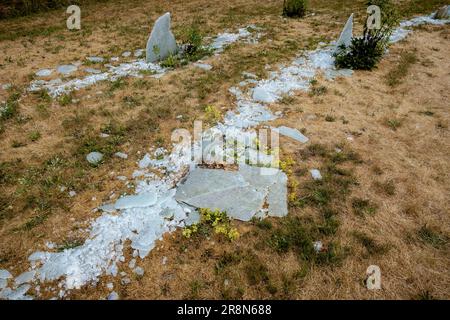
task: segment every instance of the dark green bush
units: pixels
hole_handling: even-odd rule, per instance
[[[306,11],[307,4],[307,0],[284,0],[283,7],[283,16],[292,17],[302,17],[305,15]]]
[[[334,55],[336,59],[335,63],[337,67],[358,70],[371,70],[376,67],[376,66],[381,59],[388,45],[390,37],[398,21],[398,17],[397,12],[390,0],[369,0],[366,4],[367,6],[376,5],[380,7],[381,11],[381,28],[377,29],[368,29],[367,24],[364,25],[363,37],[353,37],[350,47],[341,46]]]

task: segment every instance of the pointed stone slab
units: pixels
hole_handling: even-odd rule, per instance
[[[173,54],[177,53],[178,49],[175,38],[170,29],[170,13],[167,13],[157,19],[154,26],[147,43],[146,52],[146,63],[152,63],[164,59]]]
[[[350,46],[353,35],[353,14],[351,14],[351,15],[347,21],[343,30],[337,42],[336,47],[337,48],[338,48],[343,45],[345,45],[345,47],[349,47]]]
[[[310,140],[305,136],[304,136],[301,132],[296,129],[291,128],[283,126],[280,126],[280,127],[273,129],[275,130],[279,132],[279,133],[283,135],[291,138],[299,142],[304,143],[308,142]]]

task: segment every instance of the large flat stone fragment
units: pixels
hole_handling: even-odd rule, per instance
[[[279,216],[287,215],[287,177],[282,171],[272,168],[261,168],[249,166],[244,164],[240,166],[239,171],[231,171],[207,169],[198,168],[190,172],[187,178],[178,188],[175,197],[176,200],[197,208],[208,208],[214,210],[218,209],[227,212],[228,216],[243,221],[249,221],[268,204],[268,215]]]
[[[343,45],[346,47],[350,46],[353,35],[353,14],[351,14],[351,15],[347,21],[341,34],[337,42],[336,47],[338,48]]]
[[[170,13],[167,13],[157,19],[154,26],[147,43],[146,50],[146,63],[152,63],[164,59],[172,55],[177,53],[178,49],[175,38],[170,29]]]

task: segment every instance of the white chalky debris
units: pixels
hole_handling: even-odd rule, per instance
[[[143,276],[144,274],[144,269],[140,267],[136,267],[134,270],[134,273],[139,276]]]
[[[204,63],[197,62],[199,63],[194,63],[193,65],[201,69],[206,70],[208,71],[212,69],[212,66],[208,64]]]
[[[91,152],[86,156],[86,160],[91,164],[95,165],[99,164],[102,160],[103,158],[103,154],[99,152]]]
[[[318,253],[322,250],[323,246],[322,242],[321,241],[317,241],[313,243],[314,250]]]
[[[320,171],[316,169],[311,169],[310,171],[311,175],[314,180],[321,180],[322,178]]]
[[[162,265],[166,265],[168,260],[168,259],[165,255],[162,259]]]
[[[117,152],[113,155],[116,157],[123,159],[127,159],[128,157],[129,156],[125,153],[119,152]]]
[[[92,68],[88,67],[89,68],[85,68],[84,71],[88,73],[95,74],[100,74],[102,71],[99,69]]]
[[[104,61],[104,58],[102,57],[92,56],[90,56],[86,58],[89,61],[95,63],[100,63]]]
[[[110,290],[113,290],[114,286],[113,283],[107,283],[106,287]]]
[[[9,280],[4,279],[0,279],[0,290],[1,290],[7,287],[8,281]]]
[[[76,192],[72,190],[73,191],[69,191],[69,195],[70,197],[74,197],[78,194]]]
[[[122,53],[122,57],[130,57],[131,56],[131,52],[129,51],[124,52]]]

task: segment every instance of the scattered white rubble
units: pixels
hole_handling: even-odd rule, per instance
[[[89,68],[85,68],[84,71],[88,73],[95,74],[99,74],[103,72],[99,69],[92,68],[88,67]]]
[[[212,69],[212,66],[208,64],[199,62],[195,63],[193,65],[201,69],[206,70],[208,71]]]
[[[323,245],[321,241],[317,241],[313,243],[314,250],[318,253],[322,251]]]
[[[133,270],[135,274],[139,276],[143,276],[144,274],[144,269],[140,267],[137,267]]]
[[[128,157],[129,156],[125,153],[119,152],[117,152],[113,155],[116,157],[123,159],[127,159]]]
[[[86,58],[89,61],[95,63],[100,63],[104,61],[104,58],[102,57],[92,56],[90,56]]]
[[[113,283],[107,283],[106,287],[110,290],[113,290],[114,286]]]
[[[126,51],[122,53],[122,57],[130,57],[132,53],[130,51]]]
[[[15,278],[15,285],[18,286],[22,284],[31,282],[34,278],[36,274],[36,271],[32,270],[33,271],[28,271],[21,274]]]
[[[168,260],[168,259],[165,255],[162,259],[162,265],[166,265]]]
[[[102,160],[103,158],[103,154],[99,152],[91,152],[86,156],[86,160],[91,164],[95,165],[99,164]]]
[[[69,197],[74,197],[78,194],[74,191],[73,190],[69,191]]]
[[[121,210],[135,208],[139,208],[148,207],[154,205],[157,201],[156,189],[155,192],[149,192],[136,195],[132,195],[126,196],[119,198],[115,204],[114,203],[114,208],[117,210]]]
[[[311,175],[314,180],[322,180],[322,176],[319,170],[317,169],[311,169],[310,171]]]

